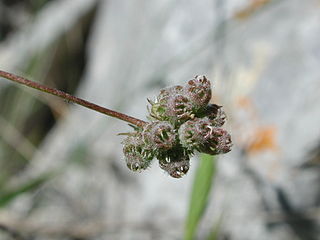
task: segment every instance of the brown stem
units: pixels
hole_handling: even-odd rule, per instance
[[[144,126],[146,123],[145,121],[132,117],[122,113],[105,108],[90,102],[77,97],[71,95],[62,91],[42,85],[19,76],[3,71],[0,70],[0,77],[6,78],[7,79],[27,86],[59,97],[71,102],[81,105],[85,107],[104,114],[127,122],[137,126],[140,127]]]

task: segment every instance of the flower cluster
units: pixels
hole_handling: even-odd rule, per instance
[[[148,100],[151,105],[149,109],[150,116],[149,117],[150,121],[140,128],[136,128],[134,133],[127,133],[127,137],[123,142],[123,150],[128,168],[134,171],[139,171],[147,169],[154,158],[158,158],[160,167],[164,170],[171,176],[175,178],[180,178],[188,172],[190,165],[190,156],[196,151],[206,153],[213,155],[226,153],[231,150],[232,143],[230,134],[225,130],[221,128],[226,120],[226,116],[221,106],[214,104],[209,104],[211,97],[211,85],[205,76],[197,76],[184,86],[179,85],[168,88],[162,89],[154,101]]]

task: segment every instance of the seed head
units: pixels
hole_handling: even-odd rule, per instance
[[[146,169],[150,164],[154,157],[158,159],[160,167],[164,170],[171,176],[175,178],[180,178],[188,172],[190,165],[190,156],[196,151],[214,155],[226,153],[230,151],[232,146],[231,137],[227,131],[221,128],[224,124],[226,120],[226,115],[221,106],[214,104],[209,104],[211,97],[211,87],[210,83],[205,76],[197,76],[184,86],[178,86],[162,89],[154,101],[149,101],[151,107],[149,110],[151,121],[146,123],[139,127],[123,141],[124,146],[123,150],[127,161],[127,165],[131,170],[136,171]]]

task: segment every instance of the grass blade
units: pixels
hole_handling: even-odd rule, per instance
[[[54,174],[48,173],[31,180],[30,181],[25,183],[20,186],[19,186],[14,189],[12,189],[4,191],[2,190],[0,193],[0,208],[2,208],[4,207],[17,197],[24,193],[34,190],[38,189],[43,184],[49,180],[53,175]]]
[[[213,183],[213,178],[215,174],[216,167],[215,162],[215,157],[205,154],[201,155],[200,163],[197,170],[193,184],[188,213],[185,226],[184,240],[192,240],[196,234],[197,228],[207,205],[208,200],[210,191]]]

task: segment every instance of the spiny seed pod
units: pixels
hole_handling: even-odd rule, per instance
[[[149,109],[150,115],[153,118],[159,120],[168,120],[168,117],[166,116],[167,106],[168,100],[170,96],[183,93],[183,87],[179,85],[173,87],[162,89],[159,94],[156,98],[155,101],[148,100],[151,105],[151,109]]]
[[[171,149],[177,142],[177,135],[174,128],[169,122],[159,121],[156,121],[148,123],[143,127],[142,136],[143,140],[145,144],[149,146],[153,149],[157,151],[160,150],[160,151],[167,150]]]
[[[159,160],[159,166],[164,170],[172,177],[176,178],[180,178],[185,175],[188,171],[190,167],[190,161],[189,157],[181,147],[177,147],[169,151],[164,155],[158,158]]]
[[[208,117],[211,121],[212,125],[216,127],[220,127],[223,126],[226,121],[226,115],[224,111],[222,110],[222,106],[221,106],[214,104],[208,104],[205,109],[204,111],[204,115]]]
[[[179,135],[180,143],[187,149],[192,152],[196,150],[202,152],[214,155],[215,154],[225,153],[231,150],[232,143],[230,135],[224,130],[220,128],[215,127],[207,117],[203,118],[197,118],[188,121],[180,126],[179,131],[178,130]]]
[[[202,152],[213,155],[229,153],[227,152],[231,151],[232,143],[231,136],[226,130],[219,128],[214,128],[213,134],[211,135],[216,137],[212,137],[211,142],[212,144],[205,145],[204,148],[200,149],[202,150]]]
[[[185,87],[184,87],[187,98],[191,101],[195,111],[197,111],[205,107],[209,102],[211,98],[211,86],[210,82],[205,76],[201,75],[197,76],[195,76],[195,78],[189,81]]]
[[[150,115],[153,119],[156,119],[162,121],[169,121],[175,125],[180,124],[194,117],[192,104],[183,91],[183,86],[174,86],[174,87],[163,89],[161,90],[159,95],[154,102],[149,100],[150,104],[151,104]]]
[[[174,96],[168,99],[167,111],[166,113],[169,118],[169,121],[176,123],[182,123],[188,120],[188,119],[192,119],[194,116],[192,109],[193,109],[192,105],[189,100],[188,98],[181,94],[177,95]]]
[[[196,150],[200,151],[199,147],[204,144],[207,140],[207,139],[212,127],[209,119],[207,118],[196,118],[192,120],[190,120],[181,125],[178,131],[180,142],[182,146],[192,151]]]
[[[131,135],[130,135],[122,142],[123,146],[123,151],[127,165],[128,168],[133,171],[139,171],[144,170],[148,168],[154,156],[150,148],[144,144],[141,133],[135,133]]]
[[[190,167],[190,163],[189,159],[185,160],[177,161],[168,162],[170,163],[163,162],[159,162],[160,168],[161,168],[167,172],[170,176],[176,178],[180,178],[184,176],[188,171]]]

